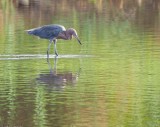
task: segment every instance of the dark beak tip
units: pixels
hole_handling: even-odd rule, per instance
[[[78,39],[79,44],[83,45],[82,44],[81,41]]]
[[[81,46],[82,44],[79,38],[77,37],[79,36],[75,36],[75,37],[79,43]]]

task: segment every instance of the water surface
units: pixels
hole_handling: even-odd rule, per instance
[[[159,42],[160,38],[160,25],[159,8],[160,2],[157,0],[146,1],[132,0],[125,1],[121,0],[117,2],[112,0],[102,0],[96,1],[84,0],[61,0],[57,1],[47,0],[21,0],[17,1],[1,0],[0,5],[0,99],[0,126],[5,127],[12,126],[23,127],[136,127],[160,127],[160,81],[159,77],[160,71],[160,46]],[[46,59],[46,52],[49,41],[31,36],[27,35],[24,30],[41,26],[46,24],[62,24],[67,28],[72,27],[76,29],[83,45],[79,45],[75,39],[67,41],[62,40],[58,40],[57,47],[59,55],[56,59],[52,47],[51,47],[49,60]]]

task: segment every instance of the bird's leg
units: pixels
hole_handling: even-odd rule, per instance
[[[57,39],[53,40],[54,42],[54,47],[55,55],[58,56],[57,49],[56,50],[56,45]]]
[[[58,62],[57,57],[58,56],[55,56],[54,61],[54,66],[53,71],[56,76],[57,72],[57,67],[56,69],[57,65],[57,60]]]
[[[47,53],[47,60],[49,57],[49,53],[50,47],[53,41],[54,40],[50,40],[50,42],[48,46]]]

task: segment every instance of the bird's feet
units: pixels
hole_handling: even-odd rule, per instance
[[[56,57],[59,55],[57,54],[59,53],[55,52]]]

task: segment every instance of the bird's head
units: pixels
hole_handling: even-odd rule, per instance
[[[82,44],[75,29],[71,28],[68,28],[66,31],[66,35],[68,35],[69,39],[72,39],[72,36],[76,38],[80,45],[81,44]]]

